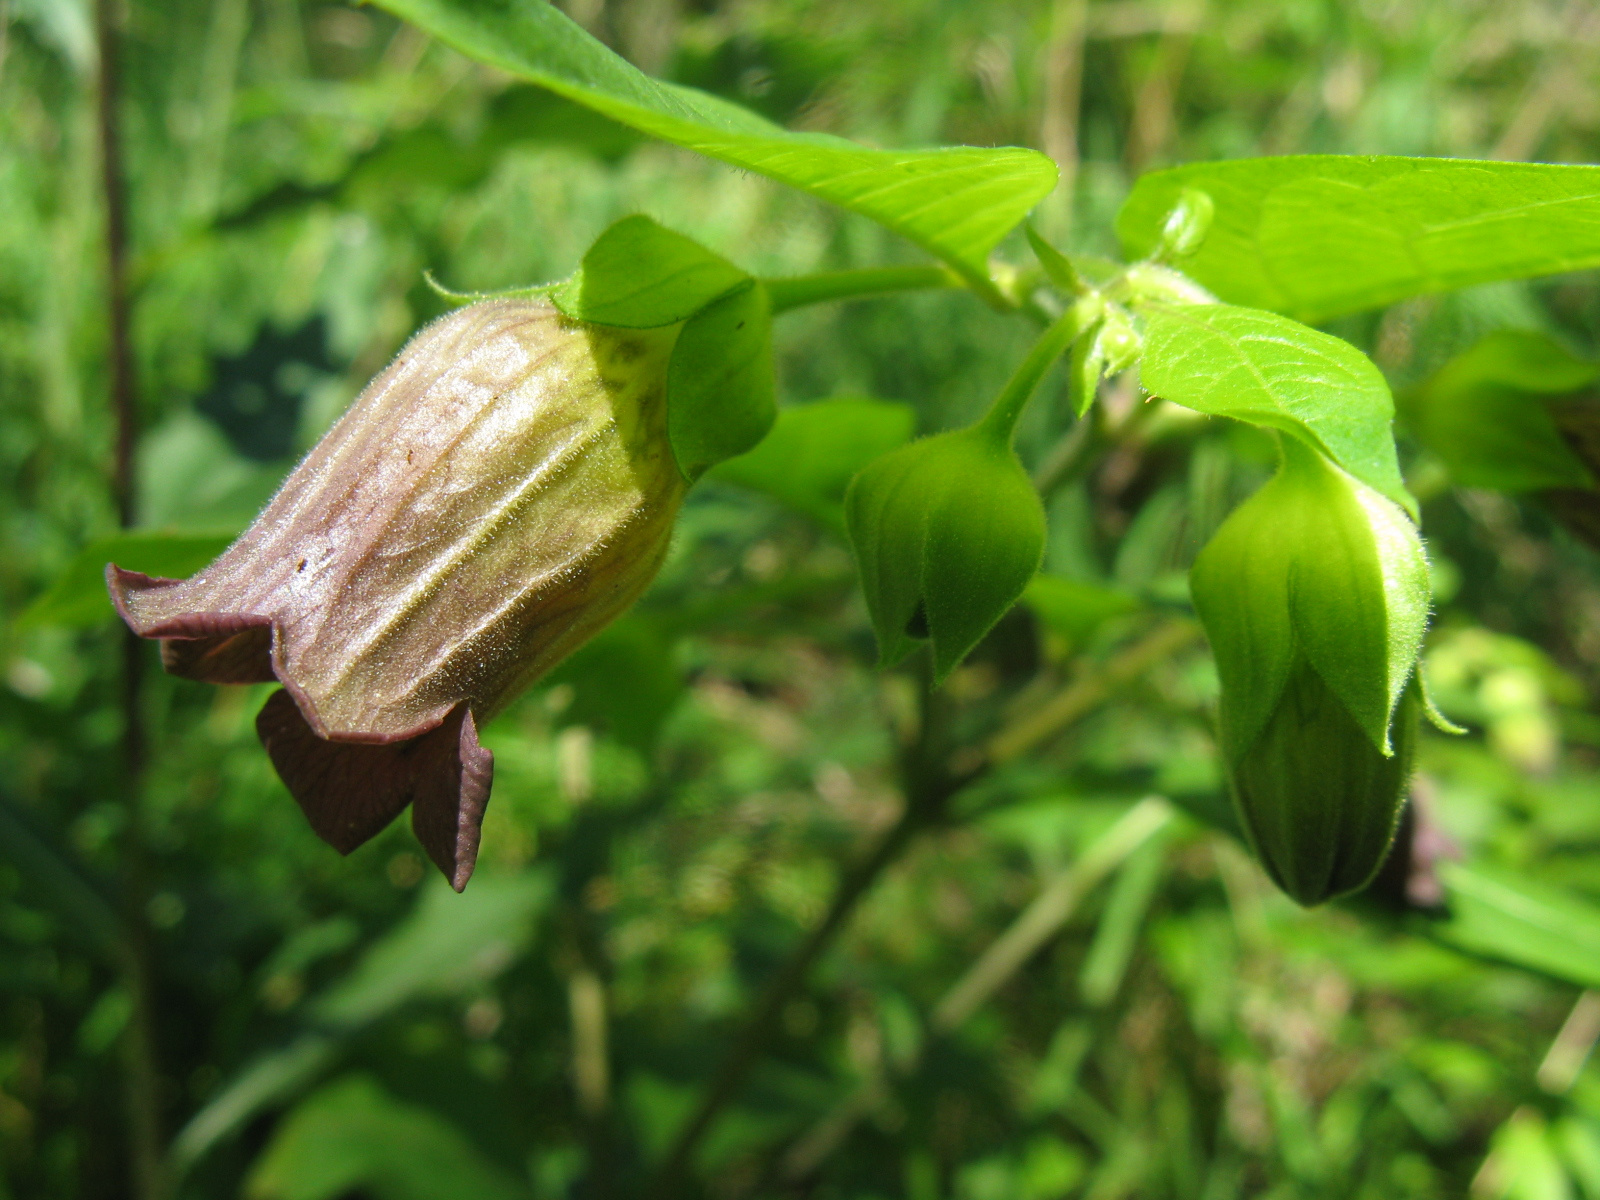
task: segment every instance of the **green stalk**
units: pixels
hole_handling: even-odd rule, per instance
[[[838,300],[913,290],[960,288],[967,286],[965,281],[949,268],[939,265],[855,269],[764,280],[774,314],[804,306]]]
[[[1099,294],[1091,293],[1075,303],[1042,334],[977,426],[1009,447],[1021,414],[1047,372],[1077,338],[1097,320],[1104,306]]]

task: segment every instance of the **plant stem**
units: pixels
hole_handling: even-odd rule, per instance
[[[126,629],[122,633],[123,772],[128,801],[126,912],[129,946],[125,983],[132,999],[132,1013],[122,1044],[133,1191],[142,1200],[160,1200],[167,1192],[160,1115],[160,1081],[155,1046],[151,959],[145,915],[148,875],[144,859],[142,789],[147,740],[141,705],[144,655],[140,639]],[[119,80],[118,41],[112,0],[96,0],[95,13],[98,59],[97,115],[106,224],[106,291],[110,401],[116,428],[112,475],[113,498],[121,527],[130,528],[136,519],[135,456],[138,433],[137,397],[131,345],[127,253],[127,210],[118,116]]]
[[[901,758],[906,800],[904,812],[864,858],[857,862],[838,884],[828,911],[768,983],[692,1116],[686,1121],[646,1195],[668,1198],[681,1192],[695,1152],[719,1114],[735,1095],[763,1054],[777,1028],[785,1006],[803,986],[811,967],[843,929],[860,901],[921,830],[938,820],[960,783],[943,768],[941,748],[944,736],[944,698],[933,686],[928,652],[917,655],[921,675],[921,718],[915,740]]]
[[[774,314],[809,305],[838,300],[916,290],[962,288],[967,283],[958,275],[943,265],[854,269],[764,280]]]
[[[973,748],[955,769],[971,773],[986,764],[1005,764],[1043,745],[1158,662],[1173,655],[1198,638],[1200,627],[1187,617],[1165,621],[1134,644],[1122,650],[1100,668],[1080,676],[1050,700],[1032,709],[1017,721],[993,734],[981,748]]]
[[[1099,313],[1102,302],[1098,296],[1092,293],[1074,304],[1045,330],[981,420],[979,426],[1004,439],[1008,447],[1021,414],[1047,372]]]

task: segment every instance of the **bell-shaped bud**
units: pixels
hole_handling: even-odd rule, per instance
[[[1167,215],[1164,221],[1157,253],[1159,257],[1187,257],[1197,252],[1210,230],[1215,214],[1214,202],[1209,194],[1196,188],[1186,187],[1182,191],[1177,202]]]
[[[1393,835],[1406,784],[1416,716],[1422,706],[1414,676],[1430,599],[1425,556],[1414,526],[1397,506],[1295,439],[1283,438],[1283,461],[1276,476],[1227,520],[1196,561],[1191,577],[1193,599],[1214,651],[1221,683],[1221,743],[1240,819],[1269,875],[1300,904],[1312,905],[1363,887],[1377,870]]]
[[[880,650],[880,666],[896,664],[923,639],[932,642],[935,679],[942,680],[1014,603],[1040,567],[1047,525],[1039,496],[1003,434],[981,424],[971,428],[921,439],[874,460],[854,479],[846,495],[846,519]]]
[[[277,769],[319,835],[346,854],[385,827],[409,803],[418,839],[459,890],[472,872],[492,771],[491,755],[477,743],[477,726],[627,607],[651,581],[665,554],[685,485],[667,442],[665,380],[675,329],[625,330],[575,323],[543,301],[500,299],[457,310],[419,332],[294,471],[255,523],[213,564],[184,582],[108,568],[108,582],[121,615],[138,635],[162,639],[164,664],[173,674],[217,683],[282,682],[258,718],[258,731]]]

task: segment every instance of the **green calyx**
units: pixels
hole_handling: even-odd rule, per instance
[[[925,438],[884,455],[867,466],[853,481],[845,497],[846,522],[879,646],[881,667],[898,663],[924,640],[932,644],[935,681],[942,681],[1011,606],[1038,570],[1045,542],[1045,514],[1032,483],[1004,437],[983,425]]]
[[[1423,707],[1414,677],[1430,600],[1426,560],[1415,528],[1397,506],[1293,438],[1284,437],[1282,462],[1276,476],[1227,520],[1197,560],[1191,575],[1192,595],[1214,653],[1222,686],[1220,742],[1244,826],[1270,874],[1300,903],[1313,904],[1363,885],[1376,869],[1390,838],[1404,789],[1414,720]]]
[[[1224,693],[1224,750],[1236,759],[1259,734],[1277,703],[1297,653],[1307,658],[1380,752],[1389,752],[1389,721],[1415,666],[1426,625],[1430,595],[1426,559],[1414,526],[1395,505],[1294,438],[1283,437],[1281,466],[1273,479],[1230,516],[1198,558],[1190,576],[1194,601],[1213,648]]]

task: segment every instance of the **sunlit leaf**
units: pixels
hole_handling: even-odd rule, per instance
[[[986,255],[1056,184],[1056,167],[1045,155],[1022,148],[887,151],[866,148],[827,134],[789,132],[742,108],[708,94],[654,80],[621,59],[550,4],[535,0],[385,0],[384,6],[471,57],[538,84],[644,133],[775,179],[884,224],[949,262],[971,281],[991,293]]]
[[[1355,477],[1414,513],[1415,505],[1401,479],[1392,434],[1393,402],[1386,380],[1368,358],[1346,342],[1270,312],[1220,305],[1157,305],[1145,310],[1144,354],[1140,366],[1141,384],[1153,394],[1204,413],[1232,418],[1290,434],[1322,452]]]
[[[1118,218],[1117,228],[1129,256],[1140,257],[1157,248],[1165,218],[1186,188],[1209,194],[1215,206],[1213,225],[1196,252],[1175,264],[1227,302],[1280,311],[1308,321],[1384,305],[1407,296],[1493,281],[1572,271],[1600,265],[1600,167],[1396,157],[1312,155],[1195,163],[1141,177]]]
[[[550,290],[551,300],[569,317],[599,324],[635,328],[654,328],[673,324],[693,316],[713,301],[750,280],[746,273],[689,238],[661,226],[647,216],[635,215],[614,223],[589,247],[576,274]]]

